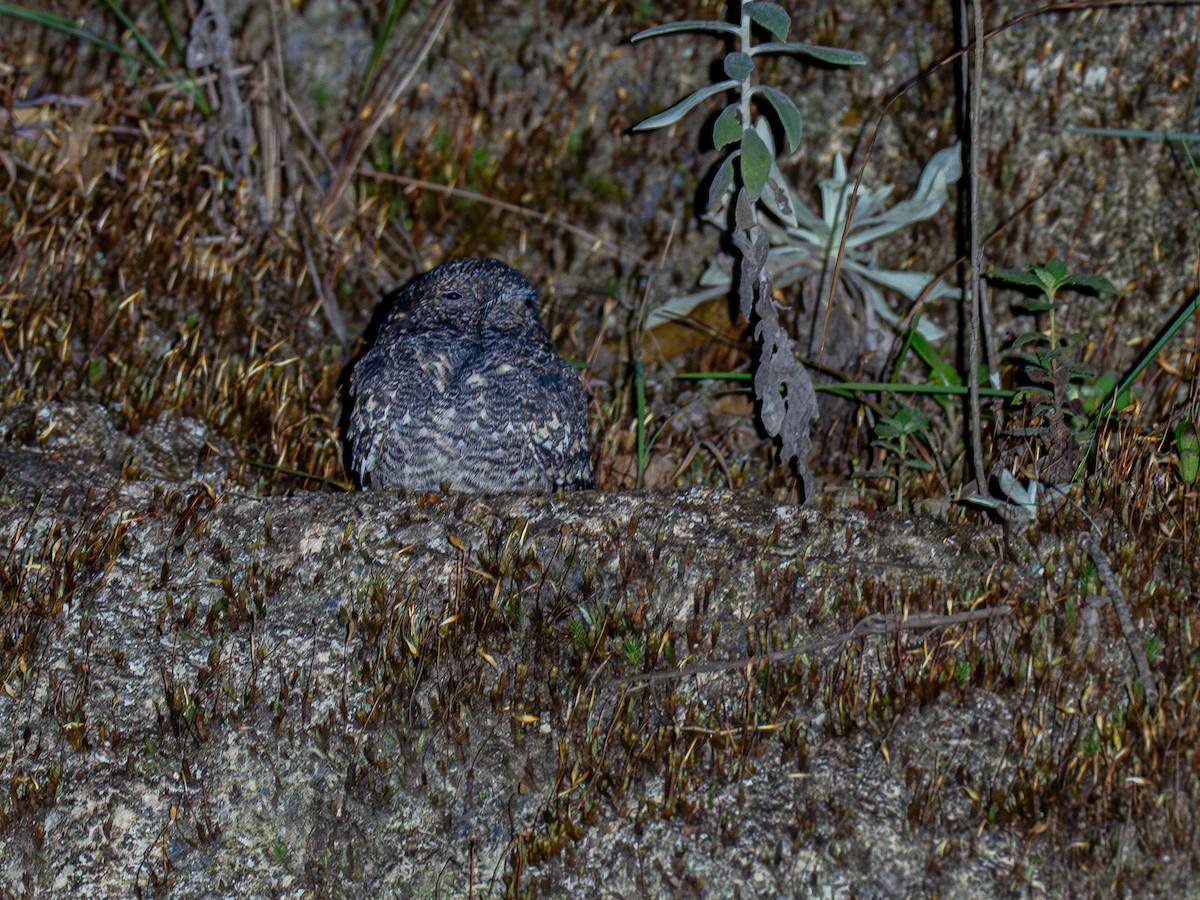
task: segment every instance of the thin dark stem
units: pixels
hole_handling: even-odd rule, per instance
[[[969,182],[971,275],[968,300],[968,377],[969,395],[968,406],[973,474],[979,491],[985,491],[986,475],[983,461],[979,375],[980,355],[982,264],[983,251],[979,184],[981,164],[980,159],[982,150],[980,146],[983,64],[985,43],[977,40],[973,55],[974,65],[970,83],[971,95],[968,124],[969,130]],[[974,33],[978,36],[984,33],[981,0],[973,0]]]

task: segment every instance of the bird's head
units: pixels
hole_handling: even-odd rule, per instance
[[[388,326],[394,325],[406,331],[447,328],[465,332],[491,330],[522,332],[542,329],[538,318],[539,304],[537,293],[527,280],[516,270],[495,259],[458,259],[438,266],[412,282],[399,292],[388,315]]]

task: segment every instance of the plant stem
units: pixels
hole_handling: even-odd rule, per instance
[[[752,102],[753,72],[739,85],[739,110],[743,132],[752,127]],[[743,4],[741,4],[739,48],[742,52],[748,52],[752,43],[751,25],[752,21]],[[752,233],[758,228],[757,217],[757,202],[750,202],[749,209],[750,229]]]
[[[743,130],[751,128],[751,98],[752,74],[741,83],[739,90],[739,109]],[[752,42],[751,25],[751,19],[743,4],[741,4],[740,20],[739,51],[748,52]]]
[[[981,217],[979,182],[980,176],[980,149],[983,63],[983,18],[980,0],[973,0],[975,45],[973,52],[974,64],[971,82],[971,100],[968,124],[970,137],[970,171],[968,187],[971,212],[970,242],[971,248],[971,278],[969,302],[968,353],[969,422],[973,472],[978,491],[984,492],[986,476],[983,462],[979,370],[981,337],[982,243],[980,239]]]
[[[639,358],[634,364],[634,377],[636,424],[637,454],[637,474],[636,485],[638,489],[642,488],[647,456],[645,417],[646,407],[644,365]]]

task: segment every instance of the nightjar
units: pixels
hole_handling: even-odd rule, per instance
[[[471,493],[536,492],[594,487],[594,478],[588,445],[587,402],[578,373],[554,350],[539,317],[537,292],[519,272],[494,259],[459,259],[439,266],[384,299],[390,304],[374,344],[355,364],[350,379],[351,409],[348,432],[352,468],[362,488],[433,490],[443,487]]]

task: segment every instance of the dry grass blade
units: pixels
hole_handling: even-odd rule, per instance
[[[316,225],[325,224],[340,202],[342,195],[359,166],[367,148],[392,108],[425,60],[446,22],[453,4],[451,0],[442,0],[430,13],[417,33],[423,36],[415,54],[407,64],[409,53],[397,53],[379,73],[356,117],[352,133],[346,142],[324,204],[314,218]]]
[[[542,224],[555,226],[588,242],[593,250],[602,249],[614,257],[627,258],[638,264],[644,263],[643,259],[632,251],[602,237],[549,214],[538,210],[503,201],[475,192],[416,178],[361,169],[357,174],[378,180],[389,181],[475,202],[483,203],[499,210],[534,219]]]

